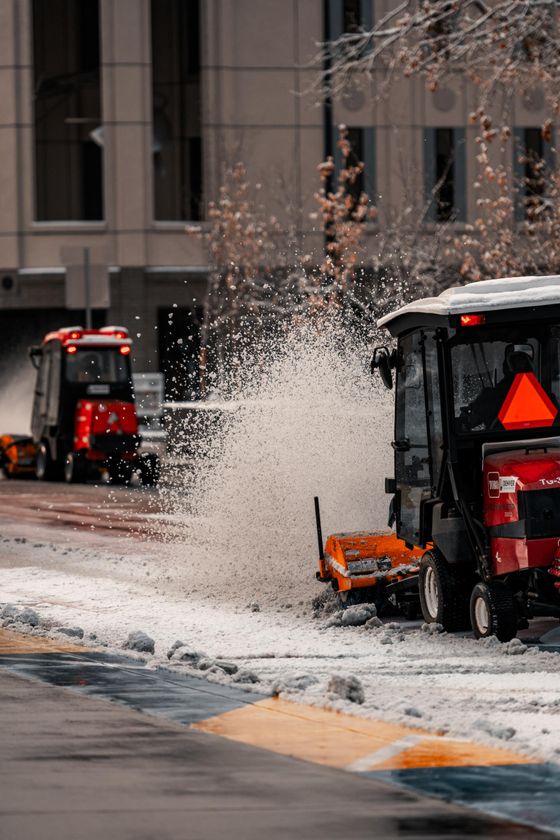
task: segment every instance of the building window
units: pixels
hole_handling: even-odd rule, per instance
[[[35,166],[35,218],[39,221],[103,220],[103,161],[101,116],[99,26],[99,0],[32,0],[33,24],[34,138]]]
[[[425,185],[426,202],[429,202],[428,219],[436,222],[465,221],[466,217],[465,152],[464,128],[429,128],[424,131]]]
[[[554,161],[553,142],[545,142],[541,127],[515,128],[514,137],[514,173],[516,185],[516,219],[520,221],[533,217],[540,211],[544,203],[547,173],[554,167]]]
[[[371,29],[373,25],[373,0],[325,0],[325,17],[328,22],[327,35],[328,40],[335,40],[343,34],[350,34]]]
[[[359,32],[362,24],[362,19],[361,0],[343,0],[343,31],[347,33]]]
[[[153,156],[155,218],[159,220],[198,220],[202,218],[202,163],[200,69],[200,0],[151,0],[152,38]]]

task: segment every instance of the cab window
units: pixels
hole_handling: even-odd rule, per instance
[[[120,353],[119,348],[103,349],[80,349],[72,354],[66,353],[65,377],[68,382],[86,384],[100,383],[109,384],[122,384],[127,382],[130,378],[128,359]]]

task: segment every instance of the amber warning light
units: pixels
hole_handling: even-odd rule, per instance
[[[77,352],[77,349],[75,345],[69,345],[68,347],[67,345],[66,352],[69,354],[73,354]]]
[[[481,325],[485,323],[485,316],[482,314],[465,314],[460,316],[460,323],[462,327],[475,326]]]

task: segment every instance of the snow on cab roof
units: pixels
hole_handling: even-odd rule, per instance
[[[378,326],[384,326],[402,315],[415,313],[446,316],[468,312],[475,313],[498,309],[507,309],[560,303],[560,275],[551,276],[529,276],[486,280],[449,288],[436,297],[432,297],[416,300],[378,319]]]

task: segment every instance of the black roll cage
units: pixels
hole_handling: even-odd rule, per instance
[[[432,541],[432,522],[431,511],[435,503],[442,502],[447,510],[453,505],[463,521],[471,550],[479,575],[485,580],[491,579],[491,571],[486,533],[483,524],[477,520],[473,510],[474,500],[467,498],[460,472],[460,451],[471,448],[476,459],[481,458],[482,443],[518,440],[520,432],[502,429],[478,431],[462,434],[457,433],[455,423],[455,412],[451,358],[451,349],[459,340],[458,323],[442,325],[440,320],[440,325],[428,324],[415,324],[397,335],[399,341],[412,333],[421,332],[420,339],[424,380],[424,402],[428,435],[428,453],[431,477],[434,469],[433,450],[433,421],[429,413],[425,342],[425,331],[433,332],[437,347],[438,379],[443,441],[443,451],[441,468],[436,487],[431,486],[431,498],[420,501],[420,540],[422,548]],[[520,321],[501,317],[481,327],[469,327],[472,337],[476,338],[488,332],[488,328],[513,326]],[[541,332],[548,326],[560,326],[560,310],[555,318],[549,311],[546,318],[535,318],[535,312],[525,325],[534,323],[536,332]],[[557,427],[535,429],[531,436],[544,439],[559,435]],[[551,369],[549,360],[542,358],[543,371],[550,379]],[[395,430],[398,417],[395,412]]]

